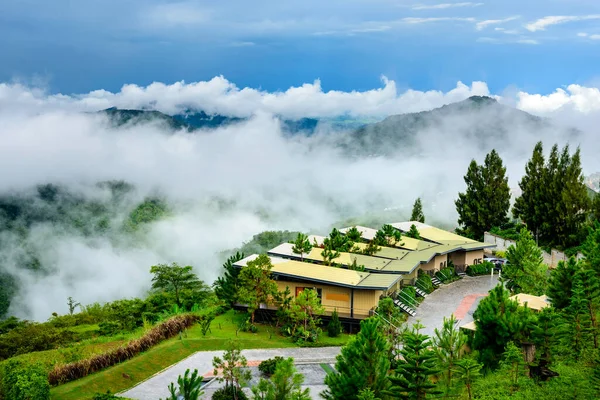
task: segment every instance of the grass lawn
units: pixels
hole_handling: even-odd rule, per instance
[[[230,311],[225,314],[216,317],[211,326],[211,331],[203,338],[199,324],[187,330],[187,337],[170,339],[158,345],[147,352],[125,362],[78,380],[51,389],[51,400],[87,400],[92,398],[95,393],[100,392],[104,393],[108,390],[114,393],[122,391],[146,379],[197,351],[224,350],[229,339],[237,340],[242,349],[297,347],[291,340],[278,334],[275,329],[267,325],[258,325],[260,331],[253,333],[236,332],[238,324],[245,318],[245,314],[240,314]],[[320,341],[322,346],[337,346],[345,344],[350,336],[345,334],[335,338],[331,338],[323,334]],[[122,375],[127,374],[130,378],[126,378]]]

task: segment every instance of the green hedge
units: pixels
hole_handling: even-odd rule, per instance
[[[445,283],[449,283],[459,278],[455,272],[454,268],[450,268],[448,267],[442,269],[435,274],[438,279],[442,282]]]
[[[418,303],[416,297],[416,292],[415,288],[411,286],[408,286],[403,288],[398,296],[398,299],[404,303],[411,307],[416,307]]]
[[[432,293],[435,289],[430,276],[425,274],[424,275],[420,275],[417,280],[415,286],[420,289],[425,291],[428,293]]]
[[[467,267],[466,271],[467,275],[472,276],[483,275],[490,274],[492,269],[493,269],[495,265],[488,261],[485,261],[480,264],[478,264],[472,265]]]

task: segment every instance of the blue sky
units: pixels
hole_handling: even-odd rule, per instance
[[[324,90],[363,90],[381,86],[381,75],[394,80],[399,89],[447,90],[456,86],[456,82],[486,81],[493,94],[516,88],[535,93],[548,93],[567,84],[592,85],[597,82],[600,59],[600,2],[593,0],[485,0],[469,2],[446,0],[400,1],[376,0],[273,1],[267,0],[182,1],[130,0],[87,0],[77,1],[5,0],[0,3],[0,82],[20,81],[32,85],[45,85],[51,92],[78,93],[99,89],[117,91],[125,82],[146,85],[152,82],[199,81],[222,75],[240,87],[248,86],[273,91],[320,79]]]

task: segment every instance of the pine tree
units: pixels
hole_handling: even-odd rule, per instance
[[[430,349],[431,343],[429,336],[419,333],[423,326],[418,323],[413,326],[413,329],[404,335],[404,346],[401,352],[403,359],[398,362],[398,366],[393,375],[389,376],[391,387],[384,392],[392,398],[400,399],[423,400],[432,395],[434,396],[443,393],[437,387],[432,378],[439,373],[435,352]]]
[[[455,369],[456,362],[461,359],[464,351],[464,347],[467,342],[467,336],[457,328],[458,322],[453,314],[450,318],[444,318],[442,330],[434,329],[433,343],[439,364],[442,369],[442,381],[444,385],[444,394],[446,398],[452,394],[453,382],[453,373]]]
[[[510,206],[510,192],[506,170],[501,159],[496,151],[492,150],[486,157],[484,165],[479,166],[476,161],[472,160],[464,178],[467,188],[465,193],[459,193],[459,197],[455,202],[456,208],[459,215],[458,221],[461,226],[461,231],[466,235],[482,241],[484,232],[494,227],[505,224],[508,220],[507,214]]]
[[[571,156],[568,144],[561,152],[556,144],[552,147],[548,160],[544,163],[543,149],[541,142],[536,145],[532,157],[526,167],[526,173],[519,184],[522,190],[522,195],[516,199],[513,209],[514,216],[521,219],[533,233],[535,237],[550,247],[568,248],[578,243],[581,230],[586,220],[590,206],[590,201],[584,181],[581,167],[580,150],[576,150]]]
[[[480,372],[482,365],[478,363],[478,362],[471,358],[464,358],[456,362],[455,373],[457,378],[465,384],[465,388],[467,389],[468,399],[472,400],[473,396],[473,382],[481,375]]]
[[[583,269],[576,274],[575,279],[580,279],[583,284],[583,295],[585,300],[590,322],[590,331],[593,341],[594,349],[598,349],[600,332],[600,324],[598,320],[598,316],[600,313],[600,279],[592,269]]]
[[[499,358],[508,342],[513,340],[518,341],[528,339],[535,320],[531,310],[520,306],[516,300],[509,299],[510,293],[502,285],[498,285],[490,291],[488,296],[482,299],[473,315],[476,327],[473,343],[473,348],[479,351],[480,360],[487,368],[495,368],[498,364]]]
[[[539,364],[544,366],[550,364],[552,360],[552,350],[556,342],[558,321],[559,316],[552,307],[548,307],[541,310],[538,314],[537,322],[534,327],[531,335],[536,351],[536,356],[539,360]]]
[[[390,365],[388,354],[390,349],[387,341],[379,328],[379,320],[371,317],[362,321],[360,332],[346,345],[341,349],[341,353],[337,357],[335,371],[328,373],[325,379],[325,384],[329,387],[320,395],[326,400],[358,400],[358,394],[364,389],[370,389],[376,397],[381,397],[382,393],[389,385],[387,375]]]
[[[254,395],[254,399],[267,400],[311,400],[310,389],[302,389],[301,386],[304,381],[304,376],[297,372],[292,358],[286,358],[277,363],[275,371],[270,380],[261,379],[259,383],[251,389]]]
[[[308,238],[308,236],[302,233],[298,233],[296,240],[293,243],[292,252],[295,254],[299,254],[301,258],[301,261],[303,261],[303,256],[311,251],[313,247]]]
[[[572,293],[573,280],[576,274],[581,269],[578,262],[573,256],[566,262],[560,261],[555,269],[551,271],[548,284],[547,294],[552,301],[552,305],[557,309],[561,310],[567,308],[570,304]]]
[[[416,226],[417,225],[412,224],[409,230],[405,235],[411,238],[420,240],[421,239],[419,231]]]
[[[591,205],[591,219],[596,223],[600,223],[600,193],[595,193],[592,200]]]
[[[529,230],[531,230],[536,238],[539,236],[540,232],[546,213],[543,208],[544,204],[543,191],[545,187],[545,159],[543,153],[543,145],[541,141],[536,144],[533,152],[532,157],[528,162],[525,169],[525,174],[519,183],[519,186],[522,192],[521,196],[516,199],[513,208],[513,215],[525,222]]]
[[[337,337],[340,335],[342,331],[342,327],[337,310],[335,308],[331,316],[331,319],[327,327],[328,335],[330,337]]]
[[[594,270],[600,278],[600,223],[596,222],[590,230],[588,235],[582,247],[582,252],[585,257],[583,263],[586,268]],[[600,197],[599,195],[595,197]]]
[[[422,203],[420,197],[415,200],[412,211],[410,220],[416,222],[425,223],[425,217],[423,211]]]
[[[362,238],[362,234],[360,232],[356,227],[357,226],[352,227],[346,231],[345,235],[350,241],[355,242],[360,242]]]
[[[502,355],[502,365],[510,371],[510,377],[512,385],[512,389],[515,390],[518,388],[518,379],[520,374],[522,374],[522,371],[520,371],[520,367],[524,365],[524,359],[522,351],[513,341],[507,343],[505,350]]]
[[[245,257],[243,253],[237,252],[235,254],[229,257],[223,265],[224,272],[223,276],[218,278],[214,285],[215,295],[229,307],[231,308],[235,304],[238,288],[238,276],[241,269],[232,265]]]
[[[543,264],[542,250],[536,244],[530,232],[525,228],[523,228],[515,245],[511,245],[506,252],[506,257],[509,262],[503,269],[503,273],[502,278],[507,288],[516,293],[526,293],[536,295],[541,295],[546,291],[547,281],[547,266]]]
[[[238,344],[232,341],[227,344],[227,349],[224,353],[223,358],[217,357],[213,358],[214,375],[218,377],[218,382],[224,382],[226,388],[231,388],[231,391],[234,395],[234,400],[237,400],[238,394],[242,392],[242,388],[251,378],[251,373],[247,366],[247,359],[241,354],[241,350]]]
[[[584,285],[581,279],[581,275],[577,274],[573,282],[571,302],[565,313],[562,314],[563,321],[560,327],[559,334],[564,346],[570,350],[570,354],[572,354],[577,361],[583,350],[588,346],[590,339],[591,322],[589,316],[585,294]]]

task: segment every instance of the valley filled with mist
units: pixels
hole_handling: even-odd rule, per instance
[[[192,85],[154,86],[143,89],[126,85],[118,95],[99,90],[85,95],[49,95],[18,85],[1,85],[0,90],[0,229],[0,314],[35,320],[47,320],[53,312],[66,313],[68,296],[84,304],[145,295],[150,287],[150,266],[170,262],[193,266],[199,277],[210,285],[220,274],[224,257],[262,231],[281,230],[326,233],[333,226],[408,220],[414,199],[421,196],[429,223],[448,228],[456,227],[457,216],[454,201],[464,186],[463,176],[472,158],[480,161],[494,147],[506,163],[511,187],[516,187],[535,143],[581,146],[583,170],[587,176],[600,170],[593,115],[558,112],[554,115],[532,115],[514,107],[509,99],[493,96],[479,83],[444,94],[417,92],[398,94],[390,81],[379,91],[346,93],[316,92],[307,86],[283,93],[265,93],[228,87],[220,96],[198,93],[198,87],[217,84],[213,81]]]

